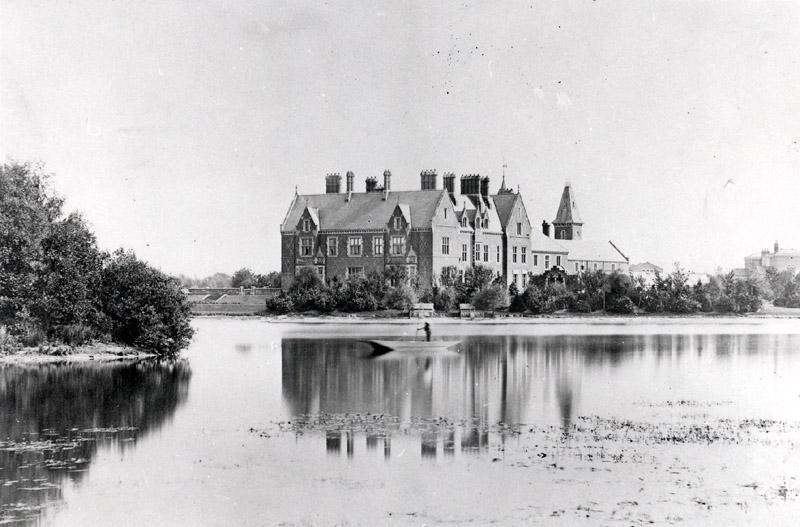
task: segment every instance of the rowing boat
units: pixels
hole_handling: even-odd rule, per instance
[[[430,341],[408,340],[367,340],[378,353],[387,353],[391,351],[404,352],[443,352],[457,345],[461,341],[452,341],[436,340]]]

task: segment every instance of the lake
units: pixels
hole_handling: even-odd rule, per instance
[[[434,321],[434,339],[461,340],[452,353],[391,353],[372,359],[366,339],[416,339],[419,323],[344,321],[299,324],[258,319],[197,318],[195,340],[178,361],[0,367],[0,524],[89,525],[530,525],[642,525],[646,524],[795,525],[800,503],[800,320],[724,319],[581,320],[539,319],[532,323],[474,324]]]

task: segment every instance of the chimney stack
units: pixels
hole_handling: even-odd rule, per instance
[[[367,193],[371,192],[375,192],[377,188],[377,180],[375,177],[369,176],[371,177],[366,178],[365,183],[366,181],[366,191]]]
[[[423,170],[420,174],[421,182],[421,190],[435,190],[437,187],[437,181],[438,175],[436,169],[431,169],[427,170]]]
[[[337,173],[333,173],[331,174],[327,174],[325,179],[326,181],[326,194],[335,193],[339,193],[341,185],[341,176]]]
[[[354,174],[351,170],[346,173],[346,184],[347,196],[346,200],[349,201],[354,190]]]
[[[480,179],[480,193],[484,198],[488,198],[489,196],[489,189],[490,177],[486,176]]]
[[[445,190],[453,197],[455,189],[454,184],[455,178],[455,174],[451,172],[446,172],[443,176],[443,185]]]
[[[542,223],[542,232],[546,237],[550,237],[550,226],[548,222],[544,221]]]
[[[779,245],[777,239],[774,244],[774,253],[778,253],[779,251]]]
[[[391,178],[391,172],[388,168],[383,174],[384,178],[383,193],[384,191],[383,199],[385,200],[388,198],[388,194],[390,190]]]

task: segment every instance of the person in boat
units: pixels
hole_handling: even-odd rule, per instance
[[[426,341],[430,342],[431,338],[431,330],[430,325],[427,321],[422,328],[419,328],[419,330],[424,330],[426,337]]]

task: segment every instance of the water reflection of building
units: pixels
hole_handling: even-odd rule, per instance
[[[571,337],[545,337],[539,338],[509,336],[505,337],[471,337],[462,342],[463,352],[457,356],[402,357],[374,360],[363,358],[370,348],[352,339],[285,339],[282,343],[282,387],[284,400],[293,415],[351,414],[397,416],[397,424],[382,430],[364,433],[367,449],[377,449],[382,442],[387,452],[391,450],[390,435],[401,431],[418,435],[422,457],[435,457],[438,453],[452,455],[457,448],[463,451],[481,451],[487,449],[495,435],[500,442],[521,423],[538,421],[548,416],[531,415],[531,402],[540,396],[554,401],[554,421],[568,423],[573,417],[574,398],[579,390],[581,361],[586,360],[586,351],[578,353],[578,348],[594,349],[594,345]],[[347,424],[340,429],[327,429],[326,444],[329,452],[339,454],[347,440]],[[437,418],[447,418],[447,423],[430,423]]]
[[[0,455],[0,520],[36,522],[47,507],[62,500],[62,485],[65,478],[77,483],[85,474],[100,445],[114,443],[122,450],[133,446],[137,438],[160,426],[186,398],[191,371],[187,363],[178,361],[166,363],[151,362],[66,365],[39,365],[33,368],[13,366],[0,368],[0,427],[2,431]]]

